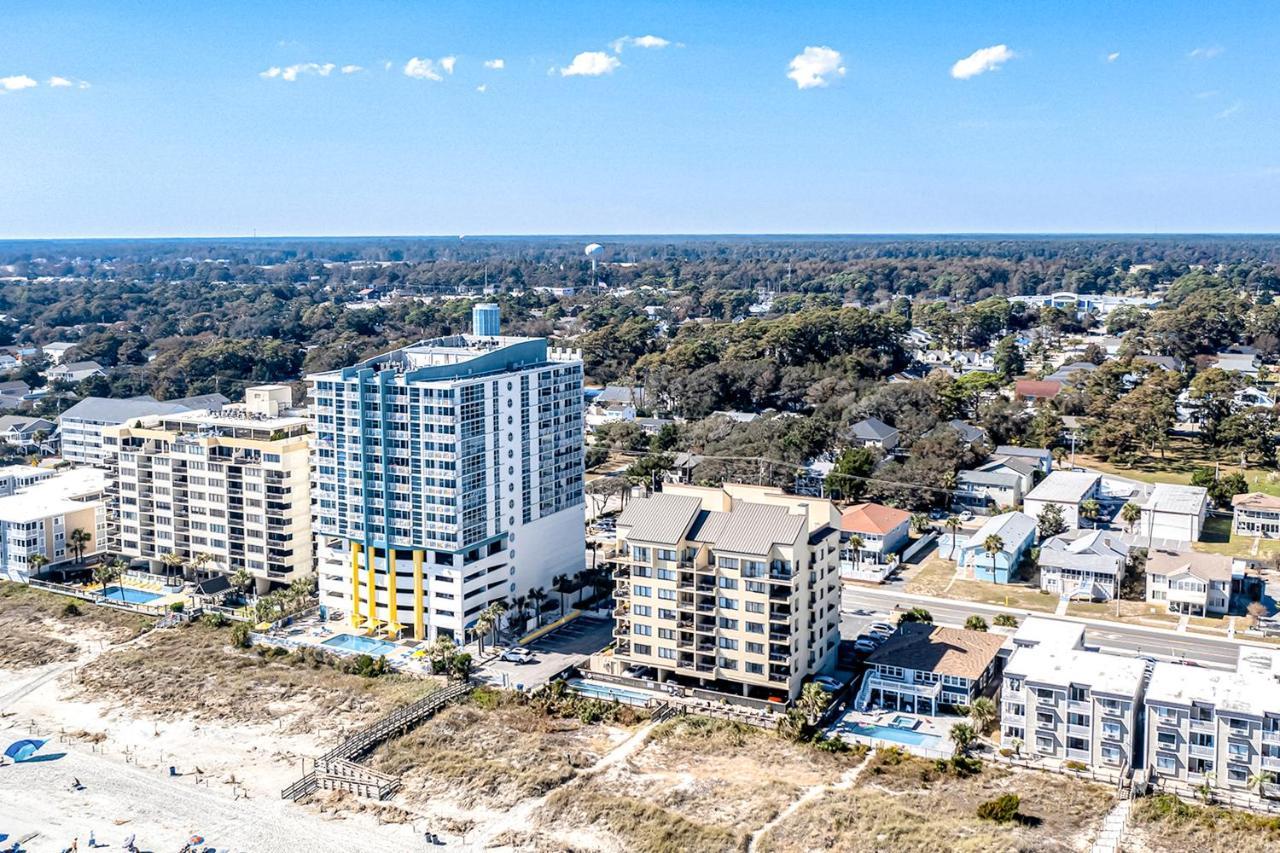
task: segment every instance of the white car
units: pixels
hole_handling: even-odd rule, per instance
[[[867,629],[870,632],[874,634],[879,634],[892,635],[895,630],[894,626],[884,622],[876,622],[869,625]]]
[[[817,684],[823,690],[828,693],[836,693],[843,689],[844,684],[833,677],[825,675],[820,675],[813,678],[813,683]]]
[[[854,648],[856,652],[868,654],[875,651],[879,645],[874,639],[868,638],[859,638],[854,643]]]
[[[504,651],[500,657],[501,660],[518,664],[532,663],[535,659],[533,653],[525,647],[513,647]]]
[[[959,519],[963,522],[968,522],[974,520],[974,515],[971,511],[965,510],[958,515]]]

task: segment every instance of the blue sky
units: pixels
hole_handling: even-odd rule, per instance
[[[0,29],[0,237],[50,236],[625,233],[1280,231],[1280,3],[785,3],[143,2],[53,2],[7,6]]]

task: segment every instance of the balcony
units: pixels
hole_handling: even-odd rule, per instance
[[[1188,747],[1189,754],[1193,756],[1207,758],[1214,758],[1216,754],[1216,749],[1214,746],[1194,743],[1190,743]]]
[[[1092,731],[1089,726],[1071,725],[1067,725],[1067,735],[1074,737],[1078,737],[1087,739],[1092,736]]]
[[[1194,716],[1190,718],[1190,726],[1191,730],[1195,731],[1216,732],[1216,724],[1212,717],[1208,718],[1198,718]]]
[[[1272,756],[1265,755],[1261,757],[1261,767],[1265,770],[1280,771],[1280,755]]]

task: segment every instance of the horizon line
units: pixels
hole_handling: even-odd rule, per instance
[[[1280,231],[989,231],[803,232],[746,231],[742,232],[608,232],[432,234],[304,234],[242,235],[220,234],[168,235],[22,236],[0,236],[0,244],[37,242],[178,241],[360,240],[450,240],[462,242],[476,240],[659,239],[720,239],[743,238],[796,239],[800,238],[837,239],[891,239],[914,238],[954,239],[973,238],[1034,238],[1201,237],[1280,238]]]

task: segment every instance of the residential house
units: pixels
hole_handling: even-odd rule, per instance
[[[589,401],[584,413],[584,421],[587,428],[593,429],[606,423],[625,421],[634,421],[637,415],[637,408],[643,407],[644,395],[644,387],[618,386],[608,386],[593,395],[588,393]]]
[[[1273,539],[1280,538],[1280,498],[1259,492],[1235,495],[1232,499],[1233,510],[1232,529],[1233,535]]]
[[[1023,511],[1038,520],[1042,512],[1051,504],[1055,504],[1061,508],[1068,529],[1078,528],[1081,523],[1080,507],[1086,500],[1095,500],[1101,495],[1101,476],[1095,473],[1057,470],[1051,473],[1024,497]]]
[[[1008,470],[976,470],[963,470],[957,473],[953,501],[960,507],[973,510],[984,511],[993,508],[999,509],[1017,506],[1022,500],[1022,477],[1016,472]]]
[[[1036,520],[1023,513],[1014,511],[992,517],[976,532],[954,550],[958,568],[975,579],[1002,584],[1007,583],[1016,572],[1024,554],[1034,541],[1036,532]],[[999,546],[994,552],[987,550],[988,539]]]
[[[1157,662],[1153,668],[1145,694],[1147,767],[1151,781],[1187,796],[1204,785],[1213,791],[1249,798],[1258,775],[1257,795],[1270,800],[1280,798],[1280,683],[1269,673],[1259,672],[1242,663],[1235,672]]]
[[[1252,382],[1257,381],[1261,371],[1261,360],[1256,352],[1239,353],[1235,352],[1222,352],[1212,357],[1210,366],[1230,372],[1238,373]]]
[[[60,365],[64,360],[65,356],[68,351],[74,348],[77,344],[69,342],[54,342],[48,344],[42,345],[40,349],[52,365]]]
[[[1048,475],[1053,469],[1053,457],[1051,451],[1045,448],[1023,447],[1007,445],[1002,445],[997,447],[993,453],[993,458],[1001,459],[1006,458],[1014,458],[1022,460],[1035,466],[1041,475]]]
[[[1044,381],[1061,383],[1064,387],[1078,384],[1085,380],[1089,374],[1096,370],[1098,366],[1091,362],[1082,361],[1065,364],[1053,373],[1045,377]]]
[[[1111,600],[1117,596],[1126,572],[1130,547],[1114,532],[1107,530],[1075,530],[1052,537],[1042,542],[1037,562],[1040,570],[1040,589],[1061,597],[1095,600]]]
[[[1005,639],[998,634],[936,626],[924,623],[904,622],[867,660],[867,670],[854,705],[861,710],[878,707],[925,715],[937,715],[948,709],[968,705],[982,693],[998,669],[998,655]]]
[[[24,452],[38,452],[42,441],[56,429],[56,423],[41,418],[9,415],[0,417],[0,444],[5,444]]]
[[[1188,543],[1200,540],[1208,507],[1207,488],[1195,486],[1161,483],[1155,485],[1141,508],[1140,534],[1149,541],[1157,539],[1175,543]]]
[[[1157,549],[1149,552],[1145,567],[1147,601],[1165,606],[1169,612],[1203,617],[1227,614],[1230,607],[1233,573],[1232,559],[1226,555],[1196,552],[1173,552]]]
[[[874,503],[861,503],[850,507],[842,513],[840,521],[840,570],[842,577],[880,582],[898,562],[898,555],[909,542],[911,514],[902,510]],[[858,547],[853,547],[856,536]]]
[[[630,501],[617,520],[617,549],[614,554],[616,659],[627,664],[653,667],[659,678],[762,699],[779,696],[794,700],[806,680],[833,662],[839,641],[839,529],[834,525],[835,509],[829,501],[791,496],[765,489],[718,489],[678,486],[668,491]]]
[[[718,417],[727,419],[736,423],[743,424],[751,423],[760,417],[760,413],[754,412],[747,412],[724,410],[717,410],[712,412],[710,417]]]
[[[877,448],[887,452],[892,451],[899,443],[899,431],[876,418],[870,417],[856,423],[850,428],[851,434],[851,443],[861,447]]]
[[[1094,768],[1108,768],[1120,774],[1139,764],[1140,720],[1145,672],[1144,660],[1048,644],[1016,650],[1004,667],[1001,701],[1002,744],[1021,740],[1020,753],[1062,762],[1076,762]]]
[[[1158,368],[1175,372],[1181,372],[1183,365],[1182,360],[1175,356],[1159,355],[1140,354],[1133,357],[1133,362],[1141,364],[1147,364]]]
[[[1055,399],[1062,391],[1062,383],[1057,381],[1024,379],[1015,381],[1014,390],[1015,397],[1031,404],[1044,400]]]
[[[51,367],[46,371],[45,376],[50,382],[63,381],[76,384],[92,376],[105,376],[106,372],[102,366],[95,361],[84,361],[58,365]]]
[[[31,393],[31,389],[26,382],[18,380],[0,382],[0,408],[14,408],[22,405],[25,397]]]
[[[672,455],[672,463],[664,475],[664,481],[669,483],[688,484],[693,483],[693,472],[696,467],[706,460],[704,456],[687,452],[680,452]]]

